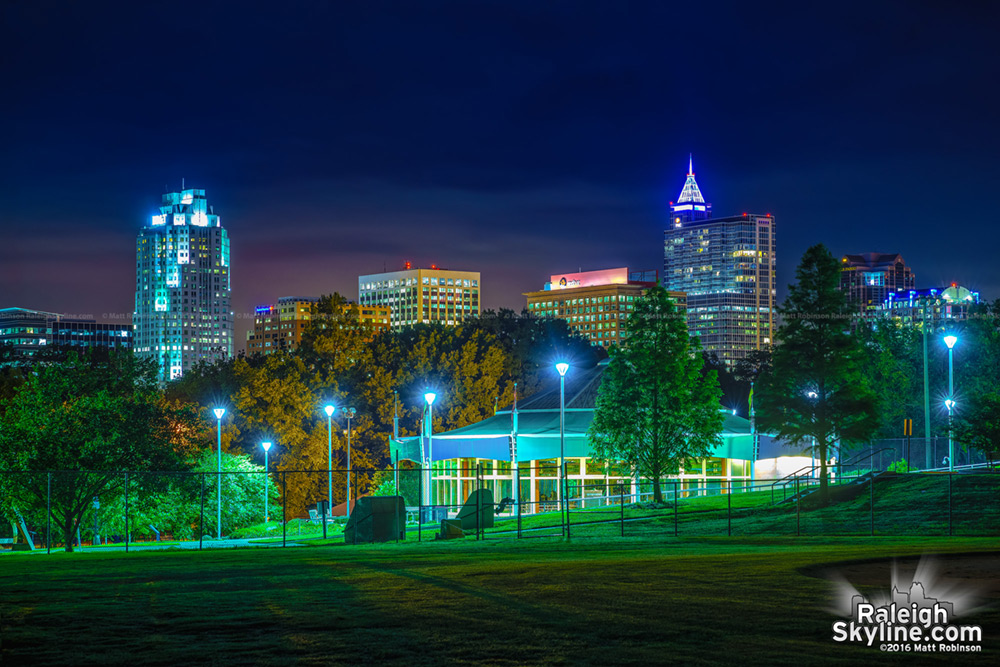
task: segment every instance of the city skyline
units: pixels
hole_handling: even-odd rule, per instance
[[[779,303],[804,248],[821,240],[837,255],[868,252],[902,253],[917,274],[917,287],[965,284],[992,301],[1000,292],[989,243],[969,244],[968,238],[989,238],[997,140],[990,115],[997,94],[988,86],[994,61],[981,56],[989,22],[972,10],[949,12],[900,4],[866,8],[860,26],[848,10],[821,19],[807,7],[780,14],[737,5],[711,19],[711,36],[681,30],[662,40],[663,25],[704,25],[696,9],[650,6],[624,12],[598,4],[571,9],[512,3],[500,9],[449,4],[434,8],[313,7],[268,21],[212,6],[186,17],[182,9],[112,4],[51,14],[27,5],[4,8],[13,30],[3,42],[20,57],[0,60],[9,95],[0,117],[11,132],[0,165],[0,227],[9,240],[0,251],[2,305],[73,314],[132,314],[133,239],[156,207],[157,189],[179,190],[181,181],[209,192],[233,235],[235,343],[241,349],[256,306],[286,295],[339,292],[354,299],[357,276],[414,265],[480,271],[486,283],[481,307],[523,309],[523,296],[553,273],[621,266],[654,267],[660,264],[661,238],[691,152],[706,195],[719,213],[769,212],[782,222],[777,274]],[[166,25],[181,25],[188,37],[154,48],[147,37]],[[199,89],[212,95],[168,104],[163,91]],[[960,195],[945,194],[960,180]]]

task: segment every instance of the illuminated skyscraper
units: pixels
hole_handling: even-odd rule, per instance
[[[134,351],[137,355],[153,357],[159,362],[161,379],[168,380],[179,377],[201,360],[212,361],[229,357],[233,352],[233,315],[231,308],[230,244],[226,231],[207,203],[204,190],[186,188],[180,192],[164,194],[160,211],[138,235],[137,248]]]
[[[773,338],[776,290],[775,223],[771,215],[743,214],[738,216],[712,218],[711,205],[706,202],[695,179],[691,161],[683,189],[676,204],[671,201],[671,218],[665,232],[663,285],[666,289],[685,292],[687,296],[687,318],[689,333],[698,338],[704,351],[715,355],[728,365],[771,343]]]

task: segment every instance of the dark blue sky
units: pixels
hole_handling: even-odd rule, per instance
[[[786,3],[782,9],[760,10],[755,3],[485,2],[328,2],[292,0],[282,3],[12,2],[0,3],[0,227],[0,304],[95,315],[133,310],[135,235],[157,206],[164,187],[203,187],[232,238],[235,309],[244,312],[281,295],[340,292],[356,297],[356,275],[412,263],[482,271],[485,306],[523,308],[522,292],[540,288],[550,273],[611,267],[660,268],[666,206],[681,190],[690,151],[699,183],[716,214],[774,213],[778,225],[779,284],[786,285],[804,248],[821,240],[835,252],[902,252],[922,288],[956,281],[1000,298],[995,205],[999,173],[997,15],[990,2]]]

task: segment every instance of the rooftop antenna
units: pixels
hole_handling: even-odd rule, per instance
[[[185,180],[183,176],[182,178],[182,190],[186,189],[185,188]]]

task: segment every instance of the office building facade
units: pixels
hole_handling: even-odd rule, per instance
[[[276,351],[292,351],[301,344],[303,334],[316,316],[313,312],[313,307],[320,300],[315,297],[281,297],[276,303],[255,307],[254,329],[247,332],[247,354],[270,354]],[[357,308],[358,320],[369,325],[374,333],[389,330],[390,310],[387,306],[361,306],[347,302],[342,309],[346,311],[352,308]]]
[[[552,275],[541,291],[525,293],[529,313],[537,317],[551,317],[565,320],[573,332],[586,338],[593,344],[608,348],[622,343],[627,335],[627,322],[634,306],[634,301],[643,295],[648,288],[656,284],[655,272],[631,275],[627,267],[611,269]],[[686,304],[686,295],[681,292],[669,292],[682,314]]]
[[[208,205],[204,190],[184,189],[178,192],[164,194],[160,211],[138,235],[136,255],[136,288],[134,322],[135,334],[134,352],[138,355],[154,358],[160,367],[160,378],[164,381],[176,379],[200,361],[212,362],[233,355],[233,316],[231,305],[230,240],[219,218]]]
[[[703,349],[729,365],[772,343],[775,323],[776,277],[776,238],[774,217],[770,214],[748,214],[717,218],[712,217],[711,205],[706,202],[695,179],[691,163],[679,200],[671,205],[671,218],[664,235],[664,265],[663,284],[668,290],[686,293],[688,329],[691,335],[699,340]]]
[[[420,323],[440,323],[448,325],[457,325],[480,314],[481,281],[479,272],[447,270],[434,266],[430,268],[406,269],[398,271],[359,276],[359,307],[384,306],[390,309],[390,327],[394,330]]]
[[[61,314],[21,308],[2,308],[0,312],[0,345],[7,347],[8,361],[29,361],[40,352],[53,349],[78,350],[101,347],[113,350],[127,350],[132,348],[133,330],[132,324],[105,324],[89,318],[69,317]]]
[[[880,309],[890,293],[905,294],[914,289],[915,275],[905,262],[900,254],[868,252],[859,254],[849,254],[842,257],[841,262],[840,288],[845,294],[848,302],[854,310],[861,314]]]

